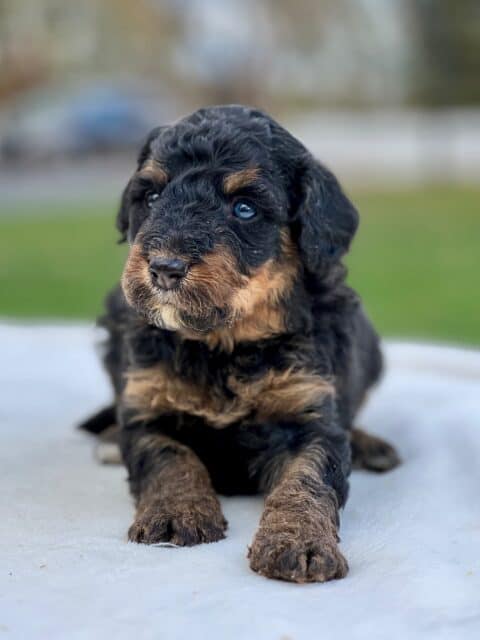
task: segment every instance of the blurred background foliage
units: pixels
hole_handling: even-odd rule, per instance
[[[251,103],[271,112],[334,170],[361,211],[362,223],[349,260],[351,283],[359,290],[375,322],[384,335],[480,344],[480,297],[477,292],[480,266],[480,4],[473,0],[86,0],[80,3],[50,0],[0,0],[0,316],[12,318],[78,318],[92,320],[100,311],[104,292],[118,280],[126,248],[117,244],[113,221],[119,193],[134,167],[135,150],[150,127],[175,119],[202,105],[227,102]]]

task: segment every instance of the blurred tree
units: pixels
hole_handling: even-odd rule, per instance
[[[48,66],[43,56],[39,54],[41,49],[35,39],[28,38],[29,26],[36,21],[36,12],[28,13],[27,6],[14,7],[12,0],[0,0],[0,101],[17,92],[45,81],[48,76]]]
[[[275,37],[275,52],[272,79],[275,91],[285,100],[303,101],[312,105],[356,107],[374,105],[382,106],[403,103],[408,93],[406,85],[409,50],[409,39],[402,0],[386,2],[375,0],[268,0]]]
[[[59,0],[0,0],[0,100],[21,89],[43,84],[52,78],[61,83],[68,79],[125,76],[142,82],[160,93],[171,95],[190,108],[201,103],[224,102],[247,102],[275,110],[287,106],[389,106],[406,104],[408,100],[427,105],[472,104],[480,102],[479,64],[480,56],[480,0],[286,0],[84,0],[78,3]]]
[[[424,105],[431,106],[469,105],[480,104],[480,0],[409,0],[409,7],[411,24],[416,36],[416,48],[420,55],[412,69],[412,84],[411,97],[414,102]]]
[[[73,75],[75,82],[79,75],[94,77],[102,74],[107,77],[124,76],[153,78],[161,89],[163,82],[174,82],[174,72],[170,53],[177,39],[180,26],[178,18],[164,2],[154,7],[149,0],[86,0],[80,3],[69,3],[62,0],[0,0],[0,99],[20,90],[44,84],[52,79],[61,83]]]

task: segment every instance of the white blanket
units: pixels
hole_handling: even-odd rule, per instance
[[[93,348],[96,337],[92,329],[75,326],[16,326],[0,324],[0,414],[1,428],[0,473],[0,639],[157,639],[282,640],[363,638],[389,640],[480,638],[480,352],[398,343],[386,345],[389,370],[361,416],[358,424],[394,442],[405,461],[399,469],[382,476],[355,471],[351,478],[351,494],[341,520],[342,549],[351,567],[346,579],[325,584],[297,585],[268,580],[250,572],[245,556],[261,512],[260,498],[231,498],[221,500],[230,527],[226,541],[184,549],[142,546],[126,542],[126,531],[133,514],[123,467],[100,466],[93,460],[93,441],[75,430],[73,425],[109,399],[109,389]]]

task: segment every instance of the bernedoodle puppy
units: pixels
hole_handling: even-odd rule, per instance
[[[135,519],[128,532],[129,540],[141,543],[170,542],[181,546],[222,540],[227,526],[216,494],[265,493],[264,513],[247,554],[252,569],[264,576],[298,582],[324,581],[345,576],[348,566],[338,547],[339,510],[346,502],[351,465],[382,471],[397,465],[398,457],[390,445],[353,427],[356,411],[382,371],[378,337],[367,319],[356,294],[345,283],[346,269],[341,263],[358,225],[358,214],[330,171],[316,161],[301,143],[263,112],[241,106],[221,106],[202,109],[170,126],[153,129],[139,155],[137,169],[124,190],[117,226],[131,247],[119,287],[107,297],[107,312],[100,322],[109,332],[104,361],[113,383],[115,403],[83,424],[83,428],[98,434],[114,423],[136,507]]]

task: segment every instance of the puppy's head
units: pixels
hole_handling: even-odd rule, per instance
[[[173,125],[153,130],[140,153],[137,170],[124,190],[117,226],[132,246],[121,281],[127,301],[150,322],[163,328],[201,334],[232,325],[256,314],[262,305],[274,305],[286,298],[303,270],[320,273],[341,257],[348,247],[357,225],[357,213],[343,193],[333,175],[315,161],[305,148],[278,124],[261,112],[241,106],[204,108]]]

